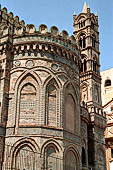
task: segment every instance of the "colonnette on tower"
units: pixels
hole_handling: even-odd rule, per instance
[[[49,33],[47,26],[43,24],[40,25],[38,31],[36,30],[35,26],[31,24],[25,25],[24,20],[20,21],[18,16],[14,17],[12,12],[8,13],[6,7],[0,10],[0,77],[0,161],[1,170],[16,169],[38,170],[36,169],[61,170],[106,170],[105,161],[105,151],[104,132],[106,124],[106,119],[101,106],[101,92],[100,88],[101,84],[99,54],[99,43],[98,20],[98,16],[96,16],[90,12],[90,8],[85,3],[82,13],[77,16],[74,12],[73,19],[74,32],[71,37],[64,29],[61,33],[56,26],[51,26]]]

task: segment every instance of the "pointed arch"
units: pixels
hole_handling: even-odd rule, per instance
[[[99,165],[103,167],[105,166],[105,161],[106,163],[105,158],[106,160],[106,155],[105,148],[100,144],[99,143],[96,147],[97,163],[97,164],[101,164]]]
[[[62,152],[61,151],[61,146],[59,146],[59,144],[55,141],[51,139],[51,140],[48,141],[43,144],[42,149],[42,154],[44,155],[44,159],[45,169],[49,169],[50,166],[52,168],[50,169],[58,170],[56,169],[60,169],[60,160]]]
[[[21,83],[25,78],[26,77],[29,75],[29,76],[33,77],[33,78],[37,83],[37,84],[41,85],[41,83],[42,83],[40,78],[34,71],[30,71],[28,70],[26,71],[20,75],[17,79],[15,84],[14,89],[18,89],[19,85],[20,83],[21,85]]]
[[[18,79],[15,90],[15,104],[16,102],[15,109],[15,133],[17,133],[19,126],[24,125],[38,123],[38,115],[37,115],[39,107],[39,84],[35,76],[30,73],[28,71],[28,73]]]
[[[58,108],[57,108],[59,100],[59,87],[55,79],[53,79],[55,78],[51,79],[48,83],[46,87],[46,123],[48,126],[52,126],[56,127],[57,126],[58,118],[57,120],[58,112]]]
[[[29,169],[28,166],[29,166],[31,170],[35,167],[35,168],[39,166],[38,163],[39,162],[34,161],[39,159],[39,155],[40,151],[39,147],[35,141],[31,138],[23,138],[21,139],[14,143],[14,144],[11,149],[11,152],[9,161],[9,165],[11,165],[11,169],[15,168],[20,169]],[[29,164],[26,163],[28,162]],[[36,163],[33,163],[34,162]]]
[[[52,144],[53,145],[55,146],[60,154],[59,156],[60,158],[62,151],[63,153],[63,148],[62,147],[57,141],[52,138],[48,140],[42,145],[41,150],[41,154],[44,155],[45,149]],[[63,155],[62,154],[62,156],[63,156]]]
[[[65,161],[64,166],[66,170],[71,170],[69,169],[73,170],[77,170],[80,169],[80,160],[79,151],[78,153],[77,149],[74,149],[76,148],[72,145],[73,146],[69,146],[65,149],[64,154],[64,159]]]
[[[63,87],[64,89],[64,94],[67,87],[69,87],[70,85],[70,92],[75,100],[76,100],[76,101],[79,105],[79,96],[78,87],[74,81],[72,80],[73,81],[68,80],[70,81],[66,81]],[[68,88],[68,89],[69,89],[69,88]]]
[[[28,123],[34,121],[36,113],[35,109],[36,111],[36,107],[37,93],[35,86],[30,82],[26,82],[22,88],[20,92],[20,99],[19,103],[20,101],[19,112],[20,110],[19,117],[19,125],[23,124],[24,123]]]
[[[64,91],[65,96],[64,105],[64,123],[65,121],[64,125],[65,129],[72,132],[73,133],[75,133],[77,128],[76,129],[77,122],[76,124],[77,116],[77,109],[78,111],[77,104],[78,106],[77,102],[78,103],[76,92],[74,87],[72,83],[68,83],[65,88]]]

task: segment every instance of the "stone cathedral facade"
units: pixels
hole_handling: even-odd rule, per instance
[[[12,12],[8,13],[7,9],[5,8],[0,9],[0,166],[2,170],[106,170],[104,132],[106,125],[106,119],[105,114],[102,110],[101,101],[101,76],[100,78],[99,45],[98,16],[90,12],[90,9],[85,2],[82,13],[77,16],[75,13],[73,16],[73,23],[74,31],[72,36],[69,36],[67,31],[63,30],[61,33],[56,26],[52,26],[49,31],[46,25],[42,24],[40,25],[38,31],[33,24],[25,25],[24,20],[20,21],[18,16],[14,16]]]

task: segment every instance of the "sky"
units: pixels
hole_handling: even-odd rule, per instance
[[[50,27],[54,25],[58,27],[60,32],[65,29],[71,36],[73,33],[73,16],[74,10],[77,15],[82,12],[83,5],[85,0],[35,0],[0,0],[0,4],[2,5],[2,8],[5,7],[8,9],[8,12],[13,12],[14,16],[19,16],[20,20],[24,20],[26,24],[35,24],[37,31],[40,24],[46,24],[48,28],[49,31]],[[86,3],[89,4],[92,13],[98,13],[99,21],[99,29],[100,35],[99,33],[100,43],[100,55],[101,71],[111,68],[113,68],[113,0],[86,0]]]

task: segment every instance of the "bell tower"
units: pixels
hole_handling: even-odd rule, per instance
[[[101,95],[101,82],[100,71],[100,67],[99,54],[100,56],[99,47],[99,34],[98,27],[99,29],[98,20],[98,16],[96,12],[96,15],[90,12],[90,8],[85,1],[83,8],[83,12],[78,15],[77,16],[74,12],[73,18],[74,22],[73,24],[74,28],[74,35],[81,50],[81,57],[80,78],[80,84],[81,98],[80,96],[81,103],[83,102],[87,103],[89,113],[90,121],[88,127],[87,125],[88,131],[88,155],[89,159],[88,161],[89,167],[93,167],[95,170],[100,169],[104,170],[106,169],[105,162],[105,149],[104,132],[106,124],[106,120],[105,115],[102,110]]]
[[[74,19],[74,35],[81,49],[81,65],[80,72],[81,84],[83,88],[84,89],[82,94],[81,95],[81,101],[83,101],[87,102],[88,105],[94,104],[100,108],[101,106],[101,98],[100,87],[101,83],[100,72],[100,67],[99,54],[100,56],[99,47],[99,41],[98,22],[98,18],[97,13],[95,16],[94,14],[90,12],[90,10],[89,5],[88,7],[86,3],[84,3],[83,11],[78,16],[74,13],[73,17]],[[86,94],[85,92],[85,88],[84,90],[86,83],[89,87],[90,86],[89,90]],[[91,77],[89,82],[87,78],[90,76]],[[84,80],[85,78],[85,82]]]

